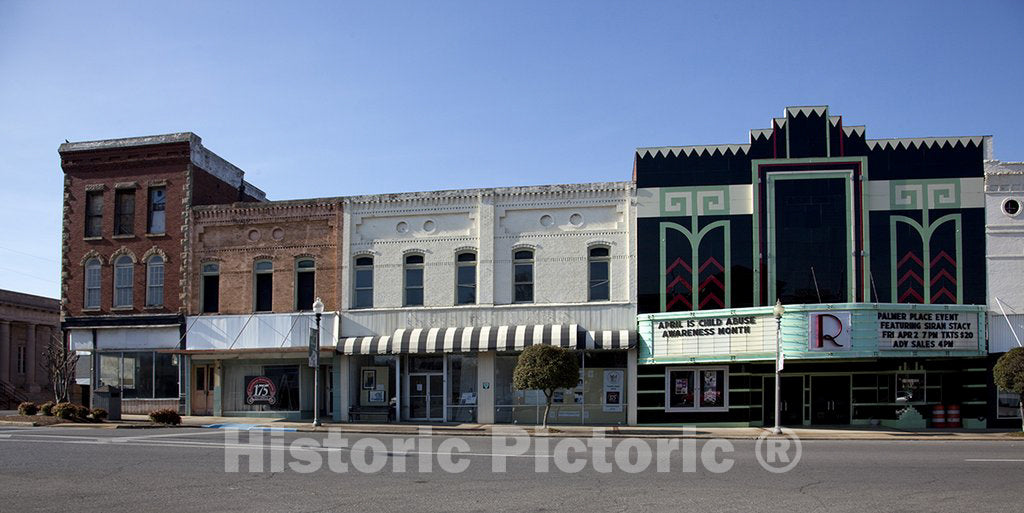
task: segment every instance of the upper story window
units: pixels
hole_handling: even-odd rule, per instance
[[[610,299],[610,251],[608,247],[599,246],[589,249],[588,267],[589,283],[589,301],[606,301]]]
[[[90,191],[86,193],[86,204],[85,237],[102,237],[103,200],[103,191]]]
[[[315,262],[313,259],[305,258],[296,261],[296,274],[295,279],[296,301],[296,310],[301,311],[305,311],[312,310],[312,306],[314,301],[315,287]]]
[[[85,288],[84,309],[96,309],[100,308],[101,294],[101,264],[98,258],[92,258],[87,261],[84,267]]]
[[[476,253],[469,251],[457,254],[456,259],[456,305],[476,304]]]
[[[115,194],[115,214],[114,235],[130,235],[134,233],[135,193],[135,189],[118,189]]]
[[[259,260],[254,263],[254,311],[259,312],[268,312],[273,310],[273,265],[271,261],[267,260]]]
[[[149,188],[148,207],[147,233],[154,234],[163,234],[166,230],[165,217],[166,195],[166,188],[162,186],[158,187],[153,187]]]
[[[147,260],[147,276],[146,307],[159,307],[163,306],[164,300],[164,259],[158,255],[154,255]]]
[[[354,295],[353,308],[373,308],[373,281],[374,283],[373,268],[374,263],[373,257],[363,256],[355,259],[354,284]]]
[[[405,257],[404,268],[404,306],[422,306],[424,302],[424,256],[420,254],[410,254]]]
[[[114,298],[113,307],[118,308],[131,307],[133,298],[134,264],[130,256],[126,255],[122,255],[115,260],[114,269]]]
[[[529,303],[534,301],[534,252],[531,250],[516,250],[513,255],[513,278],[514,302],[521,303]]]
[[[219,264],[211,262],[202,264],[201,272],[202,278],[201,297],[202,313],[216,313],[219,309]]]

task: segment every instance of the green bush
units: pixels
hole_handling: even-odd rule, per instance
[[[553,395],[556,389],[570,389],[576,387],[579,379],[578,355],[570,350],[555,346],[545,345],[534,345],[526,348],[519,356],[513,372],[513,387],[522,390],[542,390],[546,398],[543,425],[546,428]]]
[[[149,416],[152,421],[156,423],[171,425],[179,425],[181,422],[181,417],[176,410],[168,408],[160,409],[149,413]]]
[[[35,403],[26,401],[19,404],[18,407],[18,414],[25,416],[32,416],[36,415],[38,411],[38,407]]]
[[[80,420],[88,420],[89,416],[89,410],[80,404],[74,404],[70,402],[58,402],[53,405],[53,416],[57,418],[69,421]]]
[[[53,416],[53,410],[55,403],[52,401],[47,401],[42,403],[39,408],[42,415],[47,416]]]
[[[99,408],[93,408],[91,411],[91,415],[94,420],[98,421],[102,421],[108,418],[108,413],[105,409]]]

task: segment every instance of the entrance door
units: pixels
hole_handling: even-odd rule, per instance
[[[442,373],[418,373],[409,375],[409,420],[443,421],[444,378]]]
[[[803,376],[784,376],[781,380],[781,426],[803,425],[803,413],[804,405],[803,401],[804,391],[804,385]],[[774,401],[775,383],[775,377],[765,377],[763,381],[763,418],[765,426],[774,426],[775,405]]]
[[[192,415],[212,415],[213,405],[214,381],[214,365],[198,365],[193,368],[192,407]]]
[[[850,407],[851,379],[849,375],[845,376],[811,376],[811,404],[812,424],[830,424],[837,425],[850,423],[851,417]]]

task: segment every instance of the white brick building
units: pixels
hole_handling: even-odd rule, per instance
[[[335,418],[381,414],[383,397],[396,401],[402,419],[532,422],[536,413],[536,396],[509,389],[509,354],[531,343],[553,343],[593,350],[615,348],[621,351],[594,351],[604,363],[590,369],[594,385],[582,382],[579,390],[561,395],[554,422],[627,423],[634,404],[618,385],[611,385],[614,403],[608,405],[603,380],[606,369],[612,381],[634,373],[635,351],[624,351],[634,339],[636,306],[635,288],[634,189],[630,182],[459,190],[350,197],[344,200],[341,331],[334,389],[353,391],[335,398]],[[453,368],[458,365],[472,367],[471,372]]]

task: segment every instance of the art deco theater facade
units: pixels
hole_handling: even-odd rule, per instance
[[[751,130],[748,144],[644,148],[636,152],[639,361],[637,383],[638,423],[717,423],[737,425],[773,424],[777,335],[782,352],[781,417],[783,425],[846,424],[921,425],[937,404],[958,407],[966,427],[981,427],[989,414],[985,322],[986,301],[984,164],[991,151],[989,137],[867,139],[865,126],[850,126],[823,107],[789,107],[765,129]],[[773,307],[779,302],[784,308],[778,321]]]

